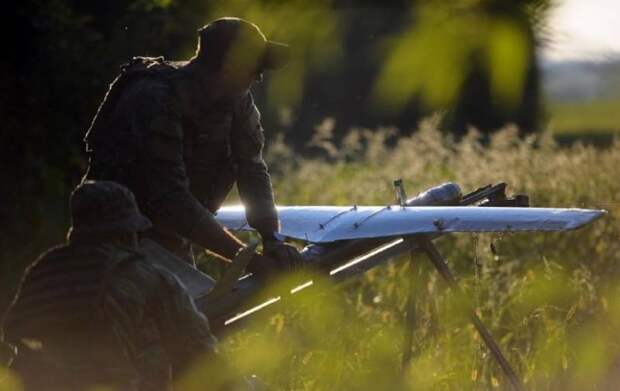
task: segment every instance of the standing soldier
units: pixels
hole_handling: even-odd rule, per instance
[[[187,62],[173,63],[160,58],[135,58],[123,67],[120,75],[112,84],[91,125],[85,139],[90,157],[90,166],[84,178],[111,180],[122,183],[132,190],[142,211],[153,221],[153,228],[144,234],[193,264],[191,242],[231,260],[243,244],[223,228],[213,217],[235,182],[246,209],[247,221],[262,235],[264,257],[258,257],[249,264],[254,269],[295,266],[302,260],[295,247],[278,240],[278,218],[267,167],[262,156],[264,138],[259,112],[254,103],[250,88],[255,81],[260,81],[265,70],[279,69],[289,60],[288,46],[267,40],[257,26],[242,19],[229,17],[216,20],[200,30],[196,55]]]
[[[86,390],[100,384],[118,390],[169,390],[173,379],[180,375],[198,358],[213,355],[212,361],[220,362],[215,353],[215,339],[210,332],[207,320],[197,309],[182,285],[174,275],[152,264],[142,256],[137,245],[137,233],[151,227],[150,221],[139,212],[134,197],[128,189],[114,182],[100,181],[86,181],[73,192],[71,200],[72,224],[67,237],[68,243],[47,251],[27,269],[18,294],[8,311],[3,322],[5,341],[19,349],[13,367],[23,381],[26,391]]]

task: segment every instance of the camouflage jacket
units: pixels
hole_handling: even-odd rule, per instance
[[[106,385],[118,390],[170,390],[174,374],[181,374],[196,357],[215,353],[215,339],[210,332],[206,318],[200,313],[178,279],[170,273],[147,262],[138,252],[109,245],[70,245],[51,249],[28,268],[20,285],[20,289],[3,322],[5,340],[19,348],[14,364],[16,372],[23,378],[26,390],[83,390],[96,385]]]
[[[184,68],[174,66],[160,58],[154,59],[137,58],[127,66],[111,86],[85,138],[91,161],[86,178],[112,180],[125,184],[135,194],[141,210],[152,220],[158,233],[174,234],[198,242],[191,234],[202,219],[214,219],[210,212],[216,212],[236,180],[250,225],[260,230],[275,231],[278,225],[270,177],[262,155],[264,140],[259,113],[249,92],[235,99],[214,101],[209,99],[208,87]],[[176,251],[164,242],[164,246]]]

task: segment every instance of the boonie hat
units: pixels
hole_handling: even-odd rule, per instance
[[[152,226],[151,221],[140,212],[133,193],[126,187],[118,183],[110,181],[89,181],[82,182],[72,193],[70,202],[72,226],[69,232],[74,235],[95,234],[121,232],[137,232],[146,230]]]

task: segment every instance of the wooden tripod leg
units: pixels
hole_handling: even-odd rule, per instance
[[[476,314],[472,308],[469,308],[470,318],[486,345],[490,350],[495,359],[502,369],[511,384],[513,389],[517,391],[523,391],[524,387],[520,379],[507,360],[496,342],[489,331]],[[460,294],[462,292],[451,272],[447,264],[432,242],[427,238],[423,238],[418,241],[418,245],[426,254],[444,280],[446,281],[452,290]]]

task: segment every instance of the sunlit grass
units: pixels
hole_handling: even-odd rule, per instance
[[[617,380],[616,365],[620,356],[617,342],[620,301],[616,287],[620,279],[617,215],[620,211],[620,187],[614,171],[620,162],[620,142],[603,151],[577,144],[568,148],[558,147],[549,133],[520,140],[515,129],[507,129],[492,137],[488,148],[482,146],[473,132],[458,144],[440,134],[431,120],[414,137],[400,139],[392,149],[384,146],[390,130],[358,131],[341,144],[326,145],[328,138],[320,138],[331,161],[293,158],[284,145],[273,145],[268,156],[277,174],[274,180],[277,199],[283,204],[381,204],[392,202],[391,178],[403,177],[410,194],[451,179],[468,191],[487,183],[507,181],[512,191],[529,194],[534,206],[607,208],[610,214],[581,231],[562,233],[503,235],[458,235],[438,241],[469,298],[530,390],[561,390],[604,389]],[[321,290],[299,302],[291,302],[274,313],[262,314],[223,342],[230,359],[259,374],[276,389],[404,389],[419,390],[508,389],[508,383],[463,312],[463,297],[455,297],[420,255],[415,263],[421,270],[422,283],[417,287],[417,319],[414,335],[414,357],[404,372],[399,366],[403,348],[404,317],[411,273],[404,259],[376,269],[333,290]],[[248,366],[248,357],[256,362]]]
[[[278,140],[271,145],[266,156],[272,168],[276,196],[280,204],[384,204],[393,202],[392,179],[402,177],[410,195],[442,182],[455,180],[466,192],[488,183],[507,181],[510,192],[530,194],[532,206],[606,208],[609,215],[576,232],[502,235],[452,235],[436,242],[449,261],[465,293],[461,297],[451,293],[425,258],[417,254],[414,263],[420,282],[415,288],[416,314],[412,360],[407,368],[401,368],[407,299],[412,275],[408,256],[370,271],[365,275],[336,286],[317,284],[298,298],[257,314],[221,339],[221,352],[231,365],[222,367],[212,359],[200,363],[178,383],[181,391],[231,382],[253,373],[277,390],[465,390],[508,389],[507,381],[465,315],[463,303],[470,301],[530,390],[571,390],[612,389],[620,380],[620,289],[620,224],[620,183],[616,177],[620,161],[620,141],[603,150],[579,144],[560,148],[548,133],[518,139],[516,129],[508,128],[492,136],[486,147],[474,131],[457,143],[437,130],[437,120],[425,121],[417,133],[385,146],[392,133],[391,129],[355,130],[339,144],[330,139],[328,131],[317,139],[329,158],[300,158]],[[10,380],[0,384],[0,390],[19,390]]]

